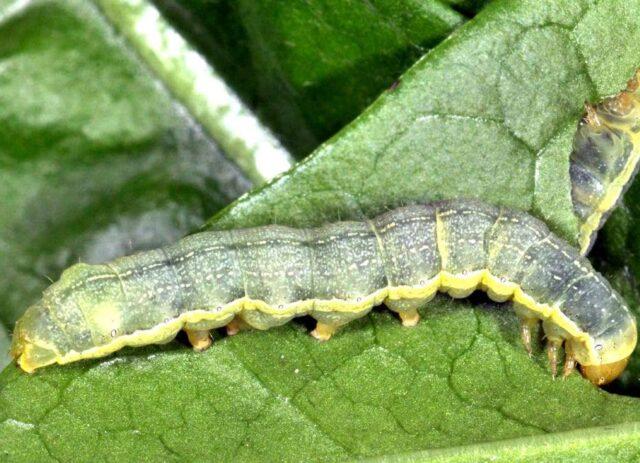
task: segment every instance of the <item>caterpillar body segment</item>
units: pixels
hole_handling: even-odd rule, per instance
[[[619,376],[636,344],[636,323],[622,299],[575,249],[551,233],[543,223],[527,214],[470,200],[454,200],[399,208],[363,222],[340,222],[313,229],[268,226],[251,229],[197,233],[165,248],[133,255],[101,265],[78,264],[65,271],[59,281],[50,286],[37,304],[29,308],[16,327],[11,353],[23,369],[30,372],[46,365],[103,356],[123,347],[168,342],[183,328],[196,349],[208,348],[210,341],[208,330],[228,325],[238,330],[242,323],[261,330],[283,324],[297,316],[309,314],[319,322],[313,333],[319,339],[329,339],[339,326],[366,314],[373,306],[383,303],[398,313],[406,326],[418,322],[417,310],[428,304],[438,290],[456,297],[465,297],[480,287],[497,301],[512,300],[516,312],[523,322],[522,338],[530,351],[530,327],[542,319],[553,362],[561,344],[567,351],[565,371],[578,361],[585,376],[599,385]]]
[[[596,234],[629,186],[637,171],[640,157],[640,70],[637,70],[633,78],[628,81],[627,88],[618,94],[607,98],[594,106],[587,103],[585,107],[585,115],[579,124],[570,158],[570,173],[574,210],[581,222],[578,239],[581,253],[586,255],[593,244]]]

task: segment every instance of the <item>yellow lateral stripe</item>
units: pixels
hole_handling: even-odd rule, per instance
[[[586,254],[590,243],[592,234],[597,231],[603,216],[607,212],[615,206],[625,186],[630,180],[633,175],[640,156],[640,150],[633,149],[628,161],[621,172],[611,183],[605,194],[597,205],[593,212],[580,227],[579,240],[580,251],[582,255]],[[634,140],[635,147],[640,140]]]
[[[155,343],[174,335],[188,323],[221,320],[232,314],[236,314],[244,310],[258,310],[272,315],[287,316],[302,315],[314,310],[352,313],[367,310],[373,306],[380,304],[387,298],[391,300],[427,298],[438,290],[446,287],[456,289],[468,289],[474,284],[501,294],[512,292],[512,300],[539,315],[540,319],[549,320],[565,331],[574,339],[584,344],[595,360],[596,357],[591,336],[582,330],[555,306],[551,306],[536,301],[515,283],[501,280],[485,269],[462,275],[457,275],[444,271],[419,286],[408,286],[386,287],[358,300],[318,300],[314,299],[295,302],[274,308],[263,301],[244,298],[239,299],[225,306],[220,311],[214,312],[199,310],[183,313],[178,318],[146,330],[142,330],[115,338],[108,344],[91,348],[81,352],[72,351],[64,355],[59,355],[55,362],[64,364],[83,359],[102,357],[127,346],[137,346]],[[623,358],[630,355],[629,346],[621,346],[625,351],[615,353]],[[580,359],[583,365],[593,364],[590,359]],[[21,364],[25,370],[29,370],[30,366]]]

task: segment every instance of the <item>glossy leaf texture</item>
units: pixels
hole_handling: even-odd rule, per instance
[[[369,109],[285,176],[241,199],[207,223],[212,228],[259,225],[272,222],[307,226],[341,218],[377,214],[392,205],[446,198],[477,197],[493,203],[527,210],[547,222],[551,229],[572,243],[576,240],[577,223],[571,201],[568,168],[571,143],[585,100],[595,101],[624,87],[640,59],[640,52],[628,44],[640,35],[634,16],[636,3],[578,1],[543,4],[523,1],[490,3],[471,23],[461,28],[409,70],[394,90],[385,92]]]
[[[637,441],[640,404],[637,399],[609,394],[590,385],[577,374],[564,381],[552,380],[539,343],[531,359],[519,344],[518,327],[509,304],[493,304],[480,295],[461,302],[440,295],[424,312],[419,327],[404,329],[390,312],[380,311],[351,324],[328,343],[318,343],[307,335],[308,327],[298,322],[265,332],[244,332],[232,338],[218,339],[206,353],[196,354],[177,342],[162,348],[129,349],[106,359],[48,368],[29,377],[11,365],[0,374],[0,454],[10,461],[59,460],[179,461],[226,460],[336,461],[372,457],[395,461],[538,461],[545,459],[621,461],[638,459]],[[329,220],[373,214],[399,203],[463,196],[470,196],[531,211],[567,239],[575,240],[576,224],[571,209],[568,163],[571,141],[585,99],[594,100],[620,89],[639,62],[640,1],[535,1],[494,1],[417,63],[401,79],[400,84],[290,172],[231,205],[209,221],[209,229],[276,223],[311,226]]]
[[[11,365],[0,375],[0,452],[9,461],[93,461],[109,458],[119,461],[206,461],[213,457],[219,461],[339,461],[490,442],[496,448],[504,445],[501,440],[640,420],[640,407],[636,399],[606,394],[575,375],[565,381],[551,381],[543,353],[531,359],[518,344],[518,327],[511,313],[481,301],[457,302],[439,296],[417,329],[404,329],[390,313],[382,312],[353,323],[330,342],[318,344],[299,323],[263,332],[245,332],[219,341],[203,355],[178,345],[127,350],[110,359],[48,369],[29,377]],[[527,461],[536,461],[542,449],[534,438],[515,447]],[[475,450],[469,449],[450,461],[475,461]],[[555,453],[574,452],[571,437]],[[618,425],[618,433],[628,433],[627,424]],[[598,453],[596,449],[588,445],[579,450]],[[616,447],[617,451],[629,453],[633,450]]]
[[[346,2],[338,0],[296,0],[283,2],[276,0],[235,0],[178,2],[174,0],[154,0],[156,4],[175,25],[185,32],[245,99],[280,136],[293,153],[301,158],[356,116],[425,52],[445,38],[466,19],[463,13],[470,14],[481,7],[482,2],[443,2],[439,0],[383,0]]]

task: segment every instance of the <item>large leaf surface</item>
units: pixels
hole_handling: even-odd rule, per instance
[[[607,395],[575,375],[566,381],[551,381],[541,353],[531,360],[517,343],[517,325],[510,313],[489,304],[457,303],[441,296],[418,328],[404,329],[390,313],[379,313],[350,325],[330,343],[319,344],[298,324],[262,332],[249,332],[221,340],[205,354],[198,354],[178,345],[127,350],[113,359],[52,368],[30,377],[11,365],[0,377],[0,441],[8,461],[94,461],[106,458],[122,461],[208,461],[212,456],[223,461],[279,461],[340,460],[355,457],[392,454],[541,434],[570,429],[640,420],[640,407],[635,399]],[[537,456],[540,450],[534,441],[525,446],[524,455]],[[463,461],[476,461],[470,453]]]
[[[390,313],[380,311],[350,325],[329,343],[317,344],[298,323],[265,332],[248,332],[218,341],[207,353],[195,354],[177,344],[126,351],[108,359],[50,368],[29,377],[10,365],[0,376],[0,450],[10,461],[54,460],[95,461],[99,459],[165,461],[220,459],[335,460],[366,456],[389,456],[414,451],[457,447],[406,457],[452,461],[477,461],[497,455],[505,461],[537,461],[543,456],[578,458],[635,458],[640,403],[635,399],[607,394],[575,375],[565,381],[551,381],[540,346],[531,360],[519,345],[516,320],[507,305],[496,305],[479,298],[459,303],[439,296],[423,314],[423,321],[416,329],[404,329]],[[558,2],[495,2],[418,63],[402,79],[400,85],[290,173],[231,206],[210,223],[211,227],[245,226],[273,222],[307,225],[341,217],[375,213],[397,203],[445,197],[472,196],[532,211],[569,240],[575,237],[576,224],[571,209],[567,168],[571,137],[584,101],[618,90],[640,60],[638,49],[640,2]],[[588,431],[540,437],[551,433],[583,428]],[[617,424],[613,431],[596,427]]]
[[[227,79],[279,134],[292,151],[300,156],[305,155],[357,115],[384,89],[388,87],[419,57],[450,34],[466,17],[440,0],[375,0],[367,2],[354,2],[318,0],[238,0],[176,2],[172,0],[154,0],[160,9],[196,43]],[[470,11],[481,2],[455,2],[455,7]]]
[[[235,203],[209,222],[209,226],[220,227],[257,225],[274,221],[296,225],[315,224],[338,218],[375,214],[392,204],[466,196],[531,211],[563,237],[574,243],[577,226],[571,203],[568,166],[571,141],[585,100],[596,100],[623,87],[640,59],[640,52],[629,46],[628,40],[640,34],[634,16],[636,4],[573,2],[541,4],[534,2],[496,2],[415,65],[403,77],[398,87],[379,98],[365,113],[299,165],[289,174]]]

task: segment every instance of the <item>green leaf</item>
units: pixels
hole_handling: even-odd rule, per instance
[[[443,4],[444,3],[448,5],[457,11],[461,11],[468,16],[472,16],[476,14],[483,8],[493,0],[443,0]]]
[[[155,0],[156,4],[177,26],[188,34],[232,85],[253,105],[293,152],[299,156],[305,155],[356,116],[382,91],[387,88],[413,63],[430,48],[439,43],[465,20],[464,16],[440,0],[376,0],[365,2],[354,2],[315,0],[249,0],[176,2],[172,0]],[[472,2],[454,2],[456,7],[473,10]]]
[[[568,166],[571,142],[585,100],[596,100],[623,87],[640,60],[640,51],[628,44],[640,34],[633,14],[636,3],[607,2],[595,5],[587,1],[539,3],[525,2],[493,2],[468,25],[464,26],[410,69],[395,90],[386,92],[361,116],[284,177],[238,201],[210,221],[208,227],[220,228],[257,225],[274,222],[309,226],[338,218],[376,214],[393,204],[456,197],[478,197],[493,203],[531,211],[567,240],[575,242],[577,225],[571,202]]]
[[[550,434],[528,438],[511,439],[503,441],[472,446],[455,447],[441,450],[424,451],[371,460],[397,463],[408,462],[428,462],[432,463],[447,462],[461,462],[472,461],[478,463],[509,463],[531,461],[560,461],[564,463],[582,463],[586,461],[592,461],[617,463],[623,461],[636,461],[639,451],[640,424],[635,423],[627,425],[600,427]]]
[[[551,381],[543,353],[531,359],[518,344],[518,327],[512,315],[489,304],[472,304],[439,297],[417,329],[405,329],[386,311],[351,324],[329,343],[317,343],[302,326],[292,324],[265,332],[245,332],[219,341],[206,353],[198,354],[178,345],[127,350],[111,359],[51,368],[29,377],[12,365],[0,375],[0,450],[8,461],[47,461],[48,456],[63,461],[95,461],[107,457],[119,461],[198,461],[214,458],[224,461],[323,461],[391,454],[493,441],[521,436],[535,436],[557,431],[640,420],[640,407],[635,399],[608,395],[575,375],[565,381]],[[542,449],[534,441],[518,446],[524,461],[535,461]],[[474,452],[443,461],[475,461]],[[556,447],[559,454],[576,450]]]
[[[291,157],[274,136],[259,123],[254,114],[250,112],[210,65],[161,17],[159,12],[146,0],[93,0],[101,7],[101,11],[116,25],[165,85],[203,126],[227,155],[234,160],[251,181],[259,185],[288,169],[292,162]]]
[[[608,394],[575,375],[563,381],[552,381],[539,345],[530,359],[519,344],[517,324],[508,304],[497,305],[478,297],[462,302],[436,297],[416,329],[403,328],[389,312],[379,311],[348,326],[328,343],[316,343],[299,322],[265,332],[247,332],[217,341],[206,353],[197,354],[178,344],[126,350],[110,358],[45,369],[29,377],[11,365],[0,374],[0,451],[9,461],[84,460],[152,461],[217,460],[341,460],[372,456],[398,460],[477,461],[496,459],[533,462],[545,458],[616,460],[636,458],[640,402],[636,399]],[[303,225],[378,212],[393,204],[447,197],[476,196],[492,202],[530,210],[569,240],[575,237],[576,225],[571,206],[567,164],[571,141],[584,99],[594,99],[620,89],[639,61],[640,1],[495,1],[405,73],[398,88],[379,98],[369,110],[289,173],[231,205],[208,224],[215,229],[273,222]]]

